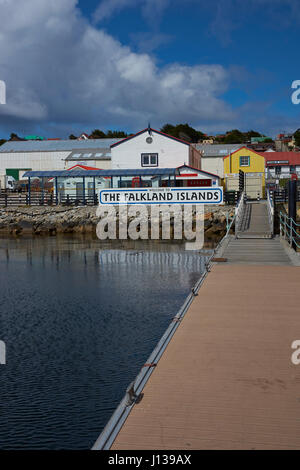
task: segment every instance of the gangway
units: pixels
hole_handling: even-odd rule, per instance
[[[239,211],[239,215],[236,222],[236,238],[269,239],[273,237],[274,230],[273,225],[274,215],[273,204],[271,199],[268,194],[268,200],[252,201],[247,201],[244,196],[242,202],[238,209]]]
[[[268,191],[267,200],[257,201],[247,201],[243,192],[236,207],[235,216],[235,236],[229,233],[219,248],[216,256],[225,258],[228,264],[244,264],[271,265],[293,265],[295,260],[290,250],[284,245],[282,239],[278,236],[274,236],[274,211],[272,199]]]

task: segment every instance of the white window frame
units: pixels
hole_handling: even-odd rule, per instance
[[[142,153],[141,156],[141,166],[144,167],[157,167],[158,165],[158,153]],[[156,162],[155,164],[151,164],[151,157],[152,157],[155,156],[156,158]],[[145,164],[143,160],[144,158],[145,157],[149,157],[149,164]]]
[[[240,167],[249,167],[250,165],[250,156],[246,156],[246,155],[244,156],[240,156]],[[247,164],[242,163],[242,159],[244,159],[247,158]]]

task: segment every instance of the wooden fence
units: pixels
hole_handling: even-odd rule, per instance
[[[88,205],[98,205],[98,198],[96,194],[95,197],[91,196],[82,197],[70,196],[69,195],[65,196],[60,195],[56,198],[52,193],[32,192],[29,196],[29,193],[24,193],[0,192],[0,207],[8,207],[28,205],[33,206],[48,206],[60,204],[61,205],[71,206]]]

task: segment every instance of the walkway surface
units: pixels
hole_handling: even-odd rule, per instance
[[[227,259],[227,263],[242,264],[275,265],[292,265],[291,260],[288,254],[288,250],[278,236],[272,239],[255,238],[240,238],[236,239],[234,236],[230,236],[224,245],[221,256],[225,257]]]
[[[145,386],[142,399],[132,407],[131,411],[113,444],[112,449],[300,449],[300,366],[293,365],[291,358],[293,351],[290,345],[300,337],[299,293],[300,279],[299,258],[281,242],[278,237],[272,238],[272,229],[269,224],[266,202],[245,204],[237,238],[230,236],[224,239],[215,257],[223,263],[213,265],[211,270]]]
[[[237,234],[238,238],[272,238],[272,230],[268,218],[268,210],[267,201],[263,200],[258,202],[247,202],[244,207],[244,209],[239,226],[239,230]]]
[[[300,367],[291,363],[291,343],[300,337],[300,322],[298,294],[300,282],[300,268],[293,266],[274,266],[214,264],[199,292],[146,385],[141,402],[135,405],[113,444],[111,449],[300,449]]]

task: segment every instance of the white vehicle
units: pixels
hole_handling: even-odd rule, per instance
[[[16,187],[16,181],[14,177],[12,176],[5,175],[1,175],[0,178],[0,189],[3,190],[9,190],[13,191]]]

